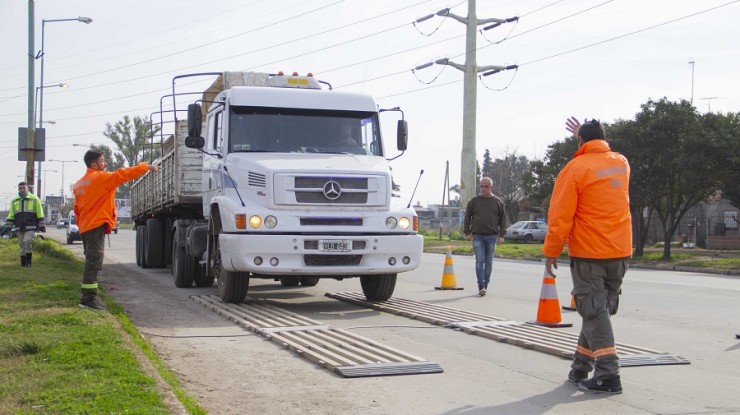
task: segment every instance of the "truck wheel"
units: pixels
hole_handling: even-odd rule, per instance
[[[365,296],[368,301],[387,301],[392,295],[396,284],[397,274],[381,274],[379,275],[364,275],[360,276],[361,287]]]
[[[148,240],[148,231],[146,226],[143,225],[138,228],[141,228],[141,240],[140,249],[141,267],[147,269],[153,267],[147,260],[146,255]]]
[[[194,282],[197,287],[211,287],[213,284],[215,279],[215,275],[208,275],[206,271],[206,267],[204,265],[202,266],[196,261],[197,270],[195,275]]]
[[[173,239],[172,228],[170,222],[165,219],[160,219],[163,229],[163,259],[162,266],[166,267],[173,264],[172,260],[173,244],[172,237]]]
[[[146,260],[147,264],[153,267],[161,267],[164,262],[163,260],[164,242],[164,232],[162,224],[162,221],[157,218],[149,218],[146,222],[146,235],[145,253],[144,257]]]
[[[289,287],[293,287],[298,286],[300,282],[300,278],[297,276],[284,276],[280,278],[280,282],[282,286]]]
[[[136,235],[135,244],[135,249],[136,265],[140,267],[142,266],[141,260],[142,244],[142,233],[141,226],[135,226]]]
[[[175,286],[179,288],[189,288],[193,285],[194,277],[198,269],[198,265],[197,260],[186,253],[185,249],[178,242],[178,238],[176,234],[173,239],[172,256],[172,273]],[[177,232],[181,231],[178,227]]]
[[[249,285],[249,272],[237,272],[225,271],[222,267],[221,269],[218,281],[218,288],[219,296],[224,303],[239,303],[243,302],[247,294]]]
[[[301,277],[300,280],[300,284],[303,286],[316,286],[318,283],[320,278],[318,277]]]

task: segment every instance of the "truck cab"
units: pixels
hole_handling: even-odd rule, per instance
[[[392,296],[398,273],[418,268],[424,239],[418,234],[418,221],[415,211],[393,196],[387,144],[381,136],[379,107],[369,95],[323,89],[313,76],[228,73],[221,74],[198,102],[189,105],[185,146],[202,152],[201,181],[201,219],[172,218],[172,264],[177,286],[218,281],[219,295],[224,302],[241,302],[247,294],[250,278],[270,278],[288,286],[317,284],[321,278],[347,279],[358,277],[366,299],[384,301]],[[402,152],[407,148],[406,120],[397,120],[396,148]]]

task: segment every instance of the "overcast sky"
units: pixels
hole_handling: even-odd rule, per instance
[[[409,200],[420,170],[425,171],[412,202],[424,205],[440,203],[444,189],[445,162],[449,160],[451,184],[459,183],[462,140],[463,74],[450,66],[435,65],[412,73],[414,67],[442,57],[464,64],[465,26],[451,18],[435,17],[413,26],[415,19],[449,6],[456,15],[467,16],[467,1],[431,0],[282,0],[222,0],[217,2],[189,0],[65,0],[35,0],[36,52],[41,48],[41,20],[91,17],[91,25],[75,21],[46,22],[43,120],[57,122],[47,125],[47,158],[80,162],[44,162],[43,185],[43,194],[60,194],[63,165],[66,188],[85,172],[82,156],[86,149],[72,144],[110,144],[102,134],[106,123],[115,123],[127,115],[148,116],[158,108],[160,96],[168,93],[173,76],[186,73],[231,70],[311,72],[341,90],[373,94],[381,107],[402,107],[409,125],[409,151],[392,163],[395,181],[401,185],[404,200]],[[740,107],[740,0],[477,0],[478,19],[520,16],[519,22],[506,24],[477,36],[477,65],[520,65],[518,71],[505,71],[478,81],[477,120],[477,159],[488,148],[494,157],[511,152],[541,159],[548,145],[567,136],[563,123],[569,115],[603,120],[632,119],[648,99],[691,100],[700,112],[737,112]],[[27,125],[28,51],[28,1],[0,0],[0,24],[3,40],[0,50],[0,198],[8,200],[25,173],[25,162],[17,161],[17,129]],[[395,119],[386,112],[381,119],[387,139],[393,142]],[[35,84],[39,84],[40,66],[37,60]],[[68,83],[66,90],[49,85]]]

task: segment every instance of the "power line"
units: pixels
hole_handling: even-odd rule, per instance
[[[539,62],[553,58],[585,49],[619,39],[667,25],[673,23],[721,8],[734,3],[740,2],[740,0],[734,0],[727,3],[707,9],[688,15],[674,19],[661,23],[618,36],[573,49],[552,55],[531,61],[519,65],[522,66]]]

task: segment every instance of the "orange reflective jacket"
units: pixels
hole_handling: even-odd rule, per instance
[[[116,188],[126,182],[141,176],[148,171],[148,163],[142,162],[136,166],[116,169],[115,173],[88,168],[85,175],[74,184],[73,191],[75,196],[74,209],[80,233],[99,227],[104,224],[108,224],[108,230],[113,229],[116,222],[115,197]]]
[[[586,259],[613,259],[630,257],[632,253],[632,240],[631,217],[629,205],[629,185],[630,169],[627,159],[619,153],[612,151],[605,140],[592,140],[583,144],[559,174],[556,179],[548,213],[548,230],[542,250],[546,257],[558,257],[567,242],[569,256]]]

